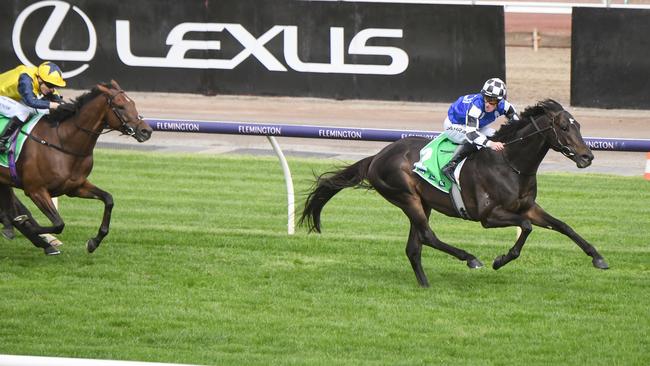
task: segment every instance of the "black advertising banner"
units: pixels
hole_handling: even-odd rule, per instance
[[[650,37],[650,10],[641,9],[585,8],[573,8],[572,19],[571,104],[577,106],[604,108],[627,108],[650,109]]]
[[[369,99],[423,101],[450,101],[463,94],[477,91],[485,80],[491,77],[505,78],[505,45],[502,7],[283,0],[225,0],[215,1],[193,0],[145,0],[128,2],[108,0],[1,1],[0,7],[3,17],[0,27],[0,66],[4,71],[20,63],[37,64],[46,59],[60,65],[71,88],[87,89],[98,82],[115,79],[127,90],[196,93],[295,96],[346,99]]]

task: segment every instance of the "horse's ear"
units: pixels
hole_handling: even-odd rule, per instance
[[[121,90],[121,88],[117,82],[113,79],[111,80],[111,84],[115,89],[120,90]]]
[[[110,90],[105,86],[102,84],[97,84],[96,87],[99,90],[103,93],[106,94],[110,94]]]

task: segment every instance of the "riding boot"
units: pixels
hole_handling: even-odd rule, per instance
[[[22,122],[17,117],[13,117],[9,122],[0,138],[0,153],[5,153],[8,149],[7,143],[8,143],[11,136],[15,131],[18,127],[22,126]]]
[[[458,184],[454,176],[454,172],[457,165],[466,157],[470,155],[477,150],[475,146],[471,142],[466,142],[458,147],[455,151],[451,159],[441,170],[444,175],[451,180],[454,184]]]

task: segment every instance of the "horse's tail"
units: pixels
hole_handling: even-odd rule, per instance
[[[313,189],[309,194],[305,203],[305,206],[298,224],[301,225],[306,221],[309,228],[309,232],[315,231],[321,233],[320,218],[321,212],[325,204],[335,195],[344,188],[355,187],[373,188],[369,185],[363,182],[367,177],[369,167],[374,156],[370,156],[337,171],[324,173],[318,176]]]

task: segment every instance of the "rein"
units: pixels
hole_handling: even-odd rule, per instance
[[[553,125],[553,120],[557,117],[558,113],[552,119],[548,126],[540,128],[537,122],[534,117],[530,117],[532,123],[535,128],[535,131],[531,133],[508,142],[504,143],[504,145],[509,145],[515,143],[521,142],[533,136],[549,130],[553,130],[557,144],[556,148],[553,145],[549,144],[554,150],[558,151],[568,158],[570,158],[575,155],[574,151],[569,145],[565,145],[561,142],[556,129]],[[503,156],[504,160],[513,171],[520,175],[533,175],[534,173],[529,174],[523,173],[519,170],[513,166],[513,164],[509,161],[504,149]]]
[[[544,128],[540,128],[533,116],[531,116],[531,122],[535,128],[536,131],[521,137],[515,139],[508,142],[504,143],[504,147],[505,146],[515,143],[521,142],[531,137],[551,129],[555,132],[555,130],[551,124]],[[507,157],[505,149],[502,155],[506,163],[513,171],[519,175],[533,175],[536,173],[522,173],[522,171],[516,168],[510,161]],[[557,138],[557,132],[556,135]]]
[[[546,128],[540,129],[534,117],[531,116],[531,121],[534,126],[536,130],[536,131],[524,136],[515,139],[508,142],[504,143],[504,146],[506,146],[514,143],[521,142],[524,140],[529,138],[535,135],[546,131],[550,129],[554,129],[550,123]]]

